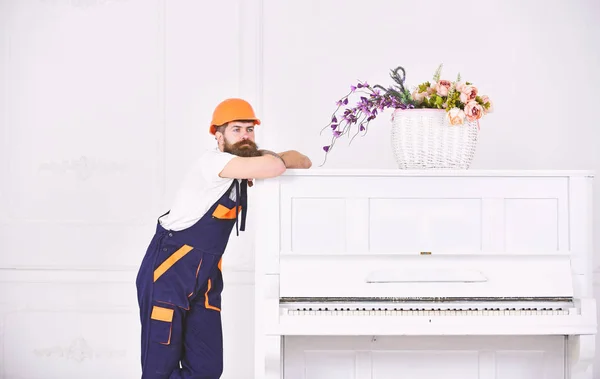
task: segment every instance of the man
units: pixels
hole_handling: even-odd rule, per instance
[[[142,329],[141,342],[142,379],[218,379],[223,371],[223,354],[220,310],[223,285],[221,267],[222,257],[234,225],[237,233],[244,230],[247,207],[247,186],[252,180],[279,176],[288,168],[309,168],[313,164],[307,157],[295,151],[278,154],[265,150],[258,150],[255,141],[254,127],[261,124],[249,103],[241,99],[226,99],[215,108],[209,131],[215,136],[218,147],[203,154],[190,170],[176,196],[172,209],[158,219],[155,234],[148,247],[136,279]]]

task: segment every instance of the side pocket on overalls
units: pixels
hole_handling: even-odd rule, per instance
[[[164,345],[169,345],[171,342],[173,330],[174,309],[159,305],[154,305],[150,317],[150,339],[151,341],[160,343]]]
[[[221,311],[221,294],[223,289],[222,268],[222,256],[213,272],[208,279],[207,285],[207,289],[205,293],[205,308],[217,311]]]

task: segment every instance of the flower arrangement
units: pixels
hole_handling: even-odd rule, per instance
[[[405,70],[401,67],[392,70],[390,75],[395,84],[387,89],[380,85],[371,86],[366,82],[359,82],[355,85],[350,85],[350,92],[336,102],[337,108],[333,113],[330,121],[320,132],[330,128],[332,132],[332,139],[329,145],[323,146],[326,156],[331,150],[338,139],[344,135],[350,136],[351,127],[356,126],[356,131],[350,139],[350,143],[361,131],[365,136],[368,131],[369,123],[373,120],[384,110],[388,108],[397,109],[415,109],[419,108],[442,109],[446,110],[446,116],[450,125],[455,126],[463,125],[465,121],[477,121],[487,114],[493,112],[493,104],[488,96],[480,94],[478,88],[469,82],[462,81],[459,73],[455,81],[441,79],[442,63],[433,75],[432,81],[428,81],[418,84],[411,93],[405,84]],[[350,96],[360,96],[355,106],[348,106]]]

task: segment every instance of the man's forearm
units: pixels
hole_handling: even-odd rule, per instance
[[[267,150],[263,149],[262,149],[258,151],[262,154],[260,155],[271,155],[278,158],[282,160],[284,164],[286,163],[284,159],[278,154],[272,151]]]

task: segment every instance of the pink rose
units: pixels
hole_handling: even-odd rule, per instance
[[[463,88],[465,87],[465,83],[463,82],[457,82],[455,87],[457,92],[462,92]]]
[[[483,95],[481,98],[483,104],[489,103],[489,107],[487,110],[484,106],[483,108],[485,114],[494,112],[493,111],[493,104],[487,95]]]
[[[429,96],[435,93],[436,92],[435,83],[431,83],[430,85],[431,86],[427,88],[427,95]]]
[[[476,97],[478,92],[477,88],[471,85],[467,85],[462,88],[462,89],[460,97],[460,101],[465,104],[471,101],[475,100]]]
[[[450,109],[447,113],[448,120],[451,125],[459,125],[463,124],[465,117],[465,113],[464,111],[460,109],[455,107],[455,108]]]
[[[427,92],[426,92],[419,93],[417,88],[413,93],[412,93],[412,97],[417,103],[421,103],[426,96],[427,96]]]
[[[436,85],[436,91],[439,96],[447,96],[449,91],[451,87],[451,82],[447,80],[440,80]]]
[[[480,119],[483,115],[483,107],[473,100],[474,101],[469,101],[465,106],[464,112],[465,112],[467,120],[472,121],[474,121]]]

